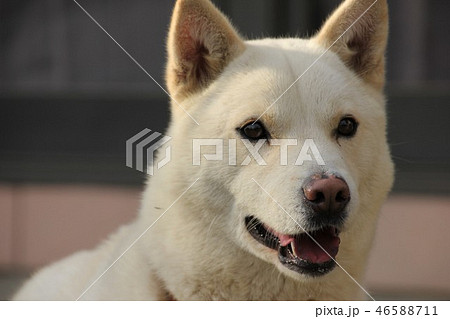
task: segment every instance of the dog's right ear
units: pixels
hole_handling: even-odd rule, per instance
[[[317,41],[325,47],[329,48],[337,54],[346,65],[369,84],[379,90],[384,87],[385,75],[385,53],[388,36],[388,11],[387,0],[345,0],[331,16],[316,36]]]
[[[167,86],[171,95],[179,100],[206,87],[218,77],[231,60],[244,51],[244,42],[224,15],[208,0],[178,0],[175,6],[170,27],[168,42],[168,61],[166,73]]]

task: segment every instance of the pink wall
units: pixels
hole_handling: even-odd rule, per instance
[[[110,187],[72,186],[59,185],[55,186],[0,186],[0,264],[18,267],[34,268],[48,263],[63,257],[74,251],[93,247],[121,224],[131,220],[135,215],[139,206],[140,192],[136,189],[118,188]]]
[[[0,185],[0,268],[19,268],[32,269],[63,257],[76,250],[94,247],[102,239],[119,225],[132,219],[138,210],[141,190],[132,188],[57,185],[49,186],[22,186]],[[376,241],[370,261],[366,286],[375,291],[430,291],[450,293],[450,277],[447,272],[450,261],[449,247],[450,239],[450,198],[412,196],[394,196],[384,205],[377,233]]]
[[[377,235],[369,265],[367,285],[374,289],[381,290],[388,288],[393,290],[414,291],[419,289],[427,291],[436,291],[450,293],[450,277],[449,273],[450,259],[450,198],[415,196],[393,196],[384,206],[378,228]]]

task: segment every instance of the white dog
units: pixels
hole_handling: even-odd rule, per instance
[[[171,123],[167,135],[171,136],[172,160],[149,180],[138,219],[125,226],[94,250],[79,252],[38,272],[16,295],[14,299],[113,300],[351,300],[366,297],[358,283],[362,280],[379,210],[393,182],[393,167],[386,139],[385,99],[383,94],[385,52],[388,29],[387,0],[345,0],[314,37],[308,40],[293,38],[244,41],[227,19],[207,0],[178,0],[174,10],[168,41],[167,85],[173,98]],[[223,160],[206,160],[204,154],[215,154],[214,146],[201,147],[201,164],[193,166],[193,139],[212,138],[223,141]],[[314,142],[305,157],[312,160],[294,164],[306,140]],[[325,165],[320,165],[311,152],[320,155]],[[283,150],[288,150],[286,159],[279,160]],[[255,160],[259,155],[266,164]],[[255,150],[250,157],[248,148]]]

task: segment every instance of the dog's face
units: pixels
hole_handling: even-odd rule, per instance
[[[373,232],[375,217],[392,183],[393,170],[386,139],[386,119],[382,89],[384,81],[384,53],[387,35],[387,1],[379,1],[341,37],[348,27],[371,5],[373,1],[345,1],[316,36],[310,40],[292,39],[269,39],[244,42],[221,13],[207,0],[178,0],[175,10],[169,37],[169,58],[167,77],[170,93],[199,124],[195,124],[177,104],[173,102],[173,121],[170,133],[174,138],[174,149],[184,149],[178,158],[189,165],[180,165],[179,178],[189,180],[198,177],[195,199],[199,207],[217,214],[208,218],[220,220],[223,236],[257,257],[275,265],[282,272],[299,280],[324,275],[334,268],[340,252],[349,254],[369,245]],[[223,142],[223,159],[208,161],[203,155],[217,154],[217,147],[201,146],[201,165],[192,166],[193,139],[208,139]]]

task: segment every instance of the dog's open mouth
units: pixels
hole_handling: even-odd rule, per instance
[[[323,275],[331,271],[335,266],[335,258],[338,252],[340,243],[339,232],[338,228],[330,226],[325,227],[319,230],[309,232],[310,237],[305,233],[294,235],[290,235],[278,233],[255,218],[251,216],[245,218],[246,227],[252,237],[262,244],[270,248],[278,251],[278,256],[281,263],[290,270],[303,274],[311,276],[318,276]]]

